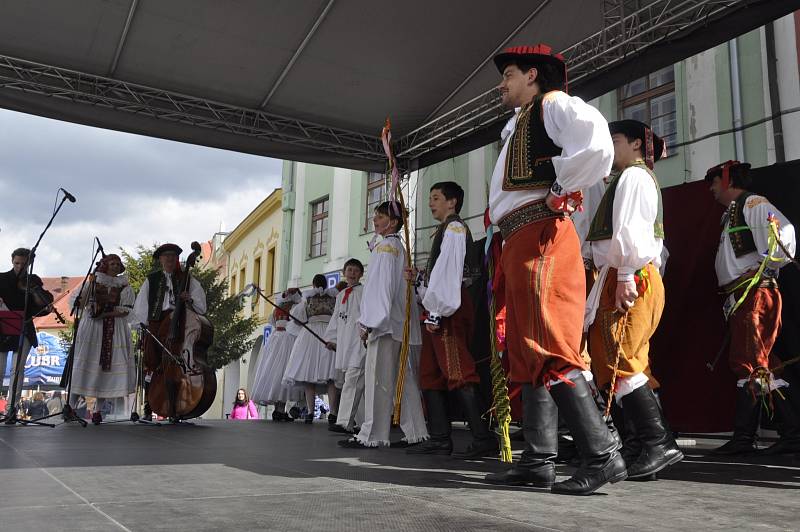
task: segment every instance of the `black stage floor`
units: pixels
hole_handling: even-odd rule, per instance
[[[202,421],[194,426],[148,426],[126,423],[98,426],[0,427],[0,531],[214,530],[391,531],[484,530],[709,530],[714,529],[783,530],[800,528],[797,503],[800,484],[800,458],[791,456],[776,459],[722,460],[707,457],[704,449],[720,442],[699,442],[698,446],[684,448],[688,459],[664,472],[656,483],[625,482],[605,487],[592,497],[562,497],[531,488],[505,488],[483,484],[483,474],[505,467],[496,460],[466,462],[443,457],[413,457],[397,449],[359,451],[341,449],[324,421],[313,424],[233,421]],[[569,468],[559,467],[559,475],[568,474]],[[461,444],[466,433],[457,430]]]

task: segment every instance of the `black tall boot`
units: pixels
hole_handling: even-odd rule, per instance
[[[761,454],[770,455],[800,453],[800,409],[798,409],[799,397],[793,386],[791,386],[772,391],[772,400],[779,417],[777,428],[780,437],[778,441],[766,449]]]
[[[635,460],[640,456],[642,447],[636,434],[636,430],[632,418],[626,415],[622,408],[614,401],[611,411],[613,420],[622,441],[622,447],[619,451],[627,465],[632,465]]]
[[[756,440],[756,432],[759,426],[761,405],[758,396],[754,396],[750,389],[749,383],[744,387],[737,387],[733,436],[730,441],[720,447],[713,450],[710,454],[719,455],[730,455],[751,453],[757,451]]]
[[[568,425],[583,462],[581,466],[570,479],[553,485],[552,492],[575,495],[589,495],[608,482],[614,483],[624,480],[627,476],[625,463],[618,451],[618,442],[612,435],[597,409],[589,387],[583,375],[572,378],[573,384],[561,383],[551,386],[550,393]]]
[[[671,433],[665,425],[655,396],[649,386],[645,385],[624,396],[621,400],[625,417],[630,418],[635,426],[635,430],[642,447],[640,455],[632,464],[627,464],[628,479],[637,479],[650,476],[665,468],[682,460],[684,456],[677,446]]]
[[[491,483],[509,485],[531,485],[542,488],[550,488],[555,480],[555,459],[558,448],[557,439],[558,416],[556,406],[545,386],[535,388],[530,384],[524,384],[522,388],[523,424],[523,433],[525,437],[525,447],[519,461],[508,470],[500,473],[493,473],[486,475],[485,480]]]
[[[490,429],[488,421],[482,417],[486,409],[477,385],[469,384],[456,390],[469,426],[472,437],[472,441],[464,451],[452,453],[455,458],[466,459],[473,459],[483,457],[488,455],[497,456],[499,449],[497,438]]]
[[[558,452],[554,463],[562,464],[566,464],[570,463],[574,460],[579,460],[577,449],[568,428],[561,415],[558,415],[557,434],[557,444]]]
[[[423,442],[410,447],[406,450],[406,454],[421,454],[450,455],[453,449],[451,435],[451,424],[448,413],[448,396],[445,390],[422,390],[427,412],[430,438]]]

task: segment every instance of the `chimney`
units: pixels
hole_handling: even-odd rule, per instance
[[[60,292],[63,294],[67,291],[69,283],[69,277],[65,276],[61,276]]]

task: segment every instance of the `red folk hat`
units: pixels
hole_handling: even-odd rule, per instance
[[[751,167],[750,163],[745,163],[735,160],[729,160],[713,167],[708,170],[705,177],[705,181],[712,181],[714,177],[720,176],[724,188],[729,188],[731,184],[731,175],[746,175]]]
[[[538,63],[542,62],[549,63],[561,68],[565,68],[565,59],[561,54],[553,52],[551,47],[545,44],[538,44],[534,46],[516,46],[507,48],[494,57],[494,62],[501,74],[508,64],[517,60],[522,60],[534,63]]]

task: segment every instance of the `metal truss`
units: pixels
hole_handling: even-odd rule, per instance
[[[379,161],[385,158],[380,140],[373,135],[367,135],[290,118],[258,110],[244,108],[164,90],[0,55],[0,89],[16,90],[148,117],[248,137],[299,146],[372,161]]]
[[[570,89],[578,87],[600,71],[616,65],[654,44],[704,25],[709,18],[715,18],[746,5],[749,0],[602,0],[602,26],[601,30],[561,52],[567,60]],[[492,89],[463,104],[433,119],[400,139],[397,151],[399,159],[409,161],[463,138],[473,132],[502,119],[510,113],[502,107],[496,90]]]
[[[373,136],[281,116],[258,109],[243,108],[192,96],[0,55],[0,89],[15,90],[196,127],[321,151],[371,162],[385,160],[380,139]],[[746,5],[754,0],[602,0],[602,30],[561,52],[567,59],[571,90],[590,80],[599,72],[621,63],[656,43],[691,31],[705,24],[708,19],[715,19]],[[492,89],[433,119],[398,140],[396,150],[401,167],[410,167],[412,160],[466,137],[471,133],[503,119],[508,113],[500,104],[497,92]],[[123,31],[114,62],[126,38]],[[134,1],[128,18],[133,17]]]

